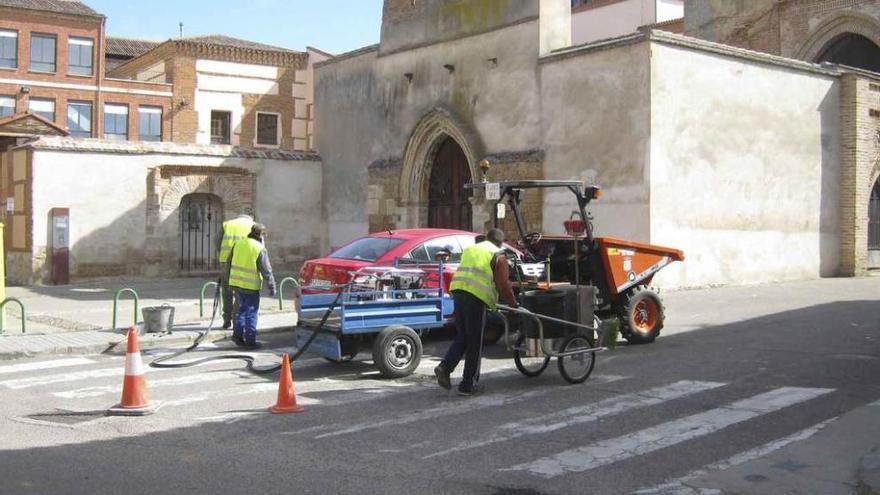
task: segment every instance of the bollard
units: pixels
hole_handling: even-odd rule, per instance
[[[130,288],[124,288],[117,291],[114,297],[113,306],[113,316],[112,329],[115,330],[116,328],[117,316],[117,309],[119,297],[124,293],[129,293],[133,296],[134,302],[134,320],[133,325],[136,325],[138,320],[138,313],[139,297],[137,293],[134,289]]]
[[[218,286],[218,283],[213,281],[206,282],[201,288],[199,304],[199,310],[200,318],[204,318],[204,302],[205,292],[209,286]],[[221,295],[219,305],[222,312],[223,304],[222,293]]]
[[[21,314],[21,322],[22,334],[26,333],[26,311],[23,302],[16,298],[5,298],[0,304],[0,313],[4,312],[5,305],[10,302],[14,302],[18,304],[20,308]],[[0,334],[4,334],[4,326],[5,322],[4,319],[0,318]]]
[[[296,287],[300,286],[297,280],[292,277],[286,277],[280,281],[277,292],[278,296],[279,310],[283,310],[283,290],[286,283],[292,283]]]

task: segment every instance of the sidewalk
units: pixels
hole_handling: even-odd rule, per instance
[[[21,315],[17,304],[7,304],[4,332],[0,337],[0,361],[19,358],[45,355],[99,353],[124,340],[126,329],[134,323],[134,302],[129,294],[121,297],[118,303],[116,329],[111,329],[113,318],[113,298],[117,290],[126,287],[133,288],[139,295],[137,320],[142,323],[141,308],[167,304],[174,307],[174,328],[171,334],[142,334],[140,341],[142,348],[180,346],[190,343],[209,326],[215,287],[208,287],[205,293],[204,316],[200,316],[199,297],[201,286],[209,280],[194,278],[162,279],[141,280],[116,278],[98,280],[63,286],[7,287],[7,296],[22,300],[26,309],[26,334],[21,334]],[[286,285],[284,311],[278,309],[278,300],[264,296],[261,301],[259,332],[265,333],[291,330],[297,324],[292,301],[293,287]],[[221,335],[222,318],[219,311],[212,329]]]

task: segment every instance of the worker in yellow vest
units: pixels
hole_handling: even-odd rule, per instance
[[[434,370],[439,385],[447,390],[451,389],[450,375],[464,355],[465,363],[462,379],[458,387],[458,394],[468,396],[477,392],[483,337],[487,310],[495,310],[500,293],[503,300],[511,307],[518,307],[509,278],[509,270],[507,258],[502,249],[503,242],[505,238],[504,232],[499,229],[491,229],[486,235],[486,240],[469,247],[463,251],[461,262],[454,275],[450,287],[454,302],[456,330],[456,335],[444,358]]]
[[[266,229],[262,224],[255,223],[247,237],[235,243],[230,251],[230,260],[227,274],[229,286],[235,289],[239,305],[234,324],[232,340],[239,346],[253,349],[261,347],[260,343],[256,341],[260,295],[264,279],[267,284],[270,296],[274,297],[276,293],[276,285],[269,259],[268,253],[264,245]]]
[[[222,234],[220,237],[218,247],[218,259],[220,266],[221,274],[220,281],[223,305],[222,303],[223,329],[229,329],[232,325],[232,318],[235,313],[234,309],[237,305],[238,301],[234,299],[234,290],[229,287],[227,276],[229,255],[234,244],[238,241],[246,238],[249,234],[254,223],[253,218],[249,215],[243,214],[233,219],[223,222],[222,227]]]

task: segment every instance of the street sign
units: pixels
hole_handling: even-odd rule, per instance
[[[485,187],[486,199],[489,200],[499,200],[501,196],[500,185],[499,183],[487,183]]]

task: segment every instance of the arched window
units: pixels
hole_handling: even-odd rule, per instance
[[[193,193],[184,196],[181,200],[179,212],[180,244],[179,268],[184,272],[203,271],[213,271],[218,269],[217,251],[219,242],[221,220],[223,216],[223,208],[221,199],[214,194]]]
[[[880,73],[880,47],[868,38],[854,33],[846,33],[829,42],[817,58],[815,62],[830,62]]]

